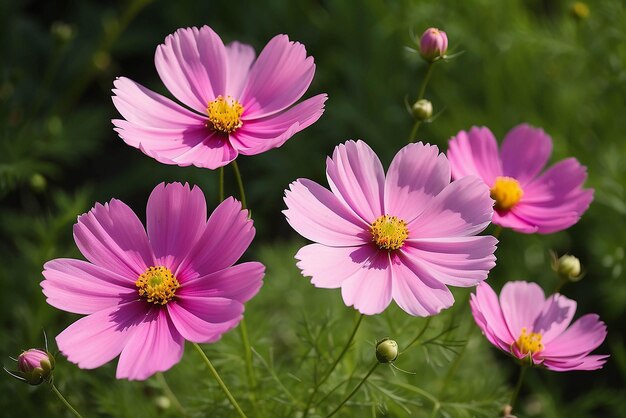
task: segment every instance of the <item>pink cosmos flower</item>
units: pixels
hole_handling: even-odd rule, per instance
[[[304,247],[297,253],[298,265],[304,276],[310,276],[314,285],[321,288],[341,288],[344,302],[367,315],[380,313],[394,300],[407,313],[418,316],[433,315],[453,304],[454,298],[446,285],[469,287],[485,279],[489,271],[495,264],[496,238],[489,236],[475,236],[490,223],[493,203],[488,190],[477,177],[469,177],[450,183],[450,169],[445,154],[439,154],[437,147],[420,143],[407,145],[396,154],[386,176],[377,156],[367,144],[361,141],[350,141],[336,147],[332,158],[328,158],[326,172],[331,191],[310,180],[300,179],[291,184],[285,195],[287,208],[284,212],[290,225],[300,234],[316,243]]]
[[[596,314],[587,314],[577,320],[568,328],[576,310],[576,302],[557,293],[546,299],[543,291],[537,284],[521,281],[505,283],[499,298],[487,283],[480,283],[470,301],[472,312],[476,322],[488,340],[501,350],[518,359],[526,361],[533,365],[540,365],[554,371],[593,370],[601,368],[609,355],[588,355],[603,342],[607,334],[606,327]]]
[[[522,123],[513,129],[506,135],[499,152],[495,137],[487,127],[473,127],[469,132],[461,131],[450,140],[448,154],[452,170],[452,176],[456,179],[469,175],[477,175],[490,187],[492,198],[496,201],[492,223],[524,233],[540,233],[545,234],[564,230],[576,223],[587,209],[593,198],[593,189],[583,189],[582,185],[587,177],[586,170],[575,158],[569,158],[559,162],[544,172],[540,174],[552,152],[552,140],[544,131]]]
[[[295,134],[317,121],[324,111],[325,94],[321,94],[293,106],[303,95],[314,77],[315,65],[312,57],[307,57],[305,47],[299,43],[290,41],[286,35],[278,35],[269,42],[255,61],[255,50],[249,45],[233,42],[225,46],[220,37],[208,26],[178,30],[157,47],[155,58],[156,69],[165,86],[185,107],[125,77],[115,79],[113,102],[124,119],[112,120],[116,131],[125,142],[163,163],[214,169],[226,165],[240,154],[254,155],[280,146]]]
[[[74,237],[79,250],[89,260],[57,259],[44,264],[42,287],[49,304],[67,312],[87,315],[64,330],[56,339],[60,351],[81,368],[90,369],[98,367],[120,355],[116,378],[145,379],[158,371],[165,371],[181,360],[185,340],[200,343],[214,342],[241,321],[245,303],[257,293],[262,284],[264,266],[256,261],[234,265],[250,244],[255,233],[252,223],[238,201],[228,198],[217,207],[207,221],[207,210],[203,192],[198,188],[175,183],[157,185],[147,203],[147,231],[132,210],[121,201],[114,199],[104,205],[98,204],[87,213],[79,217],[74,227]]]

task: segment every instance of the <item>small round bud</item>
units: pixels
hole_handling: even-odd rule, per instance
[[[376,356],[377,360],[381,363],[390,363],[396,360],[398,356],[398,347],[397,342],[386,337],[377,343],[376,348]]]
[[[570,13],[575,19],[580,21],[585,19],[589,17],[590,12],[589,8],[586,3],[578,1],[572,4],[570,9]]]
[[[47,186],[47,181],[45,177],[41,174],[39,173],[34,173],[30,178],[29,182],[32,190],[39,193],[45,190]]]
[[[421,99],[414,103],[412,107],[412,113],[416,120],[425,121],[431,118],[433,111],[433,107],[430,101],[425,99]]]
[[[433,62],[445,56],[448,46],[448,40],[445,32],[435,28],[428,28],[423,34],[420,39],[420,54],[427,62]]]
[[[51,32],[57,42],[64,44],[70,41],[74,36],[74,31],[71,25],[63,22],[54,22],[51,27]]]
[[[155,402],[158,408],[165,410],[169,409],[171,406],[171,400],[166,396],[159,396],[155,398]]]
[[[575,282],[580,280],[583,276],[581,273],[581,266],[580,262],[578,258],[574,256],[565,254],[556,260],[553,264],[553,268],[557,273],[563,280],[567,280]]]
[[[30,385],[37,385],[48,379],[50,377],[55,364],[54,357],[48,352],[38,349],[30,349],[20,354],[17,359],[18,367],[18,372],[15,373]]]

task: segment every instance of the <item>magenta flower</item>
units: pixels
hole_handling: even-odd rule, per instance
[[[448,41],[447,34],[443,31],[432,27],[425,30],[425,31],[420,38],[420,53],[425,60],[429,62],[433,62],[438,59],[444,57],[448,48]]]
[[[594,370],[602,367],[609,355],[588,355],[603,342],[607,334],[606,327],[596,314],[587,314],[577,320],[572,326],[568,328],[576,310],[576,302],[557,293],[545,299],[543,290],[535,283],[518,281],[506,283],[501,292],[499,300],[494,291],[485,283],[480,283],[470,301],[472,312],[475,320],[485,336],[494,346],[518,359],[555,371],[586,370]]]
[[[270,40],[257,59],[251,46],[235,42],[225,46],[220,37],[208,26],[180,29],[166,38],[164,43],[157,47],[155,61],[158,74],[167,88],[177,99],[191,110],[124,77],[115,80],[113,102],[124,119],[112,120],[117,132],[126,143],[163,163],[214,169],[226,165],[240,154],[254,155],[282,145],[295,134],[317,121],[324,111],[325,94],[321,94],[293,106],[305,93],[314,76],[315,65],[312,57],[307,57],[305,47],[299,43],[290,41],[286,35],[279,35]]]
[[[77,246],[88,261],[69,259],[55,259],[44,264],[42,287],[49,304],[65,311],[87,315],[64,330],[56,339],[60,351],[81,368],[90,369],[98,367],[120,355],[116,378],[145,379],[158,371],[165,371],[181,360],[185,340],[200,343],[214,342],[241,321],[245,303],[257,293],[262,284],[264,266],[256,261],[234,265],[250,244],[255,233],[252,223],[238,201],[228,198],[217,207],[207,221],[207,210],[203,192],[198,188],[174,183],[157,185],[147,203],[147,233],[139,219],[127,205],[115,199],[104,205],[98,204],[89,212],[79,217],[74,227],[74,236]]]
[[[418,316],[433,315],[453,304],[454,298],[446,285],[469,287],[485,279],[489,270],[495,265],[494,251],[497,240],[490,236],[475,236],[490,223],[493,202],[489,197],[489,191],[478,178],[469,177],[450,183],[450,168],[445,155],[439,153],[437,147],[420,143],[407,145],[396,154],[386,176],[377,156],[367,144],[361,141],[350,141],[336,147],[332,158],[328,158],[326,172],[331,191],[310,180],[300,179],[291,184],[285,195],[287,221],[297,232],[316,243],[304,247],[297,253],[298,265],[304,276],[310,276],[314,285],[321,288],[341,288],[344,302],[367,315],[381,313],[394,300],[407,313]]]
[[[491,197],[496,201],[492,223],[524,233],[540,233],[545,234],[564,230],[576,223],[587,209],[593,198],[593,190],[581,188],[587,176],[586,169],[574,157],[561,161],[542,173],[552,151],[552,139],[542,130],[523,124],[515,127],[507,134],[499,151],[495,137],[488,128],[473,127],[469,132],[461,131],[450,140],[448,154],[452,170],[452,176],[456,179],[469,175],[475,175],[481,178],[491,190]]]

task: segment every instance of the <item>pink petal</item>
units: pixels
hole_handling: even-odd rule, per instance
[[[489,341],[497,347],[506,352],[510,352],[510,346],[515,342],[516,338],[510,332],[505,320],[497,295],[488,284],[482,282],[477,285],[475,294],[472,294],[470,302],[472,313],[477,323]]]
[[[155,55],[155,63],[159,76],[169,91],[181,102],[202,113],[206,111],[208,103],[220,95],[225,95],[227,79],[227,61],[228,57],[225,46],[219,36],[207,25],[199,29],[194,27],[180,29],[166,38],[165,43],[158,46]]]
[[[437,280],[447,285],[467,287],[472,286],[486,279],[489,272],[495,265],[496,258],[494,254],[498,240],[491,236],[474,236],[470,237],[462,237],[431,239],[419,239],[407,241],[401,251],[414,261],[425,265]]]
[[[392,298],[392,275],[388,251],[378,251],[378,253],[372,255],[368,261],[357,271],[349,278],[343,282],[341,286],[344,303],[348,306],[352,306],[363,314],[368,315],[372,315],[380,313],[385,310],[390,303]]]
[[[226,46],[228,75],[227,80],[226,94],[236,99],[240,97],[256,54],[254,50],[251,46],[237,42],[232,42]]]
[[[545,346],[561,334],[569,325],[574,315],[577,306],[576,302],[560,294],[552,294],[544,303],[542,311],[535,321],[533,327],[534,332],[542,333],[542,342]]]
[[[72,324],[55,338],[59,349],[69,360],[84,369],[91,369],[99,367],[119,355],[148,310],[143,302],[132,302],[127,304],[111,307],[94,313],[80,319]]]
[[[544,291],[535,283],[519,281],[505,283],[500,294],[500,305],[509,330],[515,341],[521,334],[522,328],[526,328],[528,333],[533,332],[533,326],[537,317],[541,314],[545,301]]]
[[[402,148],[395,156],[389,168],[385,182],[384,193],[384,209],[385,213],[394,215],[404,220],[414,219],[425,207],[431,198],[439,194],[450,182],[450,167],[447,159],[444,154],[440,154],[436,146],[426,145],[420,143],[410,144]]]
[[[148,200],[146,213],[147,217],[147,227],[148,235],[156,260],[157,265],[168,267],[172,272],[176,272],[177,268],[203,233],[207,218],[207,211],[205,197],[201,190],[195,186],[191,190],[188,184],[173,183],[169,184],[161,183],[155,187]]]
[[[289,190],[286,190],[284,200],[288,209],[283,212],[292,228],[307,239],[326,245],[335,246],[347,246],[351,247],[361,245],[370,241],[369,226],[354,214],[327,189],[314,182],[307,179],[300,179],[290,184]]]
[[[154,265],[152,252],[143,225],[132,210],[125,204],[118,200],[114,199],[104,205],[98,204],[87,213],[80,216],[74,227],[74,239],[82,254],[92,263],[123,276],[134,280],[150,266]]]
[[[244,309],[243,304],[235,300],[218,297],[200,297],[184,296],[174,303],[168,303],[167,308],[172,321],[178,331],[187,340],[198,343],[211,343],[219,340],[222,334],[235,327],[241,320]]]
[[[592,355],[575,359],[568,359],[563,361],[559,361],[555,359],[544,359],[543,364],[549,370],[560,372],[578,370],[596,370],[601,369],[608,359],[609,355]]]
[[[265,271],[265,266],[258,262],[247,262],[241,264],[235,265],[213,273],[187,281],[181,288],[177,290],[177,295],[181,296],[208,297],[221,297],[236,300],[243,303],[249,300],[257,294],[263,282],[262,281]]]
[[[449,141],[449,148],[447,156],[450,161],[452,176],[455,180],[470,175],[475,175],[479,177],[490,187],[492,187],[497,176],[501,176],[503,172],[499,154],[498,153],[498,146],[495,138],[489,129],[485,127],[472,127],[469,132],[461,131]]]
[[[244,155],[255,155],[281,146],[294,135],[316,122],[324,112],[324,104],[327,99],[327,94],[321,94],[302,102],[281,113],[244,122],[242,127],[231,134],[230,139],[232,144],[237,151]]]
[[[81,314],[89,314],[121,304],[137,297],[137,291],[133,280],[84,261],[71,259],[56,259],[45,263],[43,273],[45,280],[40,282],[49,304],[64,311]]]
[[[536,225],[520,217],[512,210],[501,212],[494,210],[493,214],[492,223],[496,225],[506,228],[510,228],[518,232],[525,233],[529,234],[537,232],[538,228]]]
[[[541,353],[542,357],[578,357],[586,355],[599,346],[604,340],[607,334],[606,325],[600,320],[598,315],[594,314],[588,314],[583,316],[573,323],[572,326],[556,337],[549,343]]]
[[[446,286],[435,278],[431,272],[424,265],[419,265],[403,255],[399,257],[392,257],[391,268],[393,279],[393,298],[400,307],[409,314],[423,317],[437,314],[443,309],[450,307],[454,302],[454,298]]]
[[[493,210],[493,201],[490,197],[489,190],[481,180],[474,176],[467,176],[451,183],[440,193],[429,201],[420,215],[409,221],[409,239],[418,238],[429,238],[453,236],[468,236],[477,234],[486,228],[491,221]]]
[[[375,256],[377,251],[370,245],[364,245],[356,247],[330,247],[319,244],[312,244],[304,247],[299,250],[295,257],[298,261],[297,266],[301,269],[303,277],[311,277],[311,283],[319,288],[337,288],[341,287],[342,283],[354,274],[359,270],[365,267],[366,261]]]
[[[181,283],[190,279],[210,274],[231,266],[241,257],[251,243],[255,233],[252,220],[248,219],[248,211],[241,208],[241,203],[230,196],[216,208],[210,216],[203,234],[189,253],[188,257],[180,265],[177,276]]]
[[[116,374],[116,378],[120,379],[125,378],[131,380],[144,380],[158,372],[167,370],[180,361],[184,350],[184,340],[169,319],[166,309],[159,307],[155,307],[145,316],[121,352]]]
[[[330,187],[333,193],[369,225],[379,217],[384,215],[383,210],[385,176],[382,165],[373,150],[364,142],[360,140],[356,142],[349,141],[336,147],[332,158],[327,158],[327,176]]]
[[[242,118],[244,122],[251,119],[255,119],[271,115],[284,109],[296,102],[305,92],[313,79],[315,67],[312,57],[306,57],[306,48],[298,42],[291,42],[286,35],[276,35],[264,48],[248,74],[248,79],[242,93],[240,102],[245,109]]]
[[[538,175],[547,162],[552,152],[552,139],[541,129],[535,128],[526,124],[522,124],[515,127],[507,133],[502,144],[500,154],[502,161],[503,175],[514,178],[519,182],[522,187],[524,186]]]

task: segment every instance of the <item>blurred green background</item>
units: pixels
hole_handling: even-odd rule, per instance
[[[431,25],[447,31],[453,52],[464,52],[449,62],[437,64],[426,95],[441,114],[434,123],[421,126],[419,138],[446,148],[447,138],[474,125],[489,126],[499,139],[514,125],[525,122],[544,128],[554,139],[552,162],[573,155],[589,168],[588,186],[595,188],[595,200],[580,222],[570,230],[547,236],[522,236],[504,230],[497,253],[498,263],[489,280],[496,289],[511,279],[537,281],[549,293],[557,283],[550,267],[549,250],[577,255],[588,273],[581,282],[564,286],[563,293],[578,301],[578,314],[597,312],[608,325],[609,336],[597,352],[612,354],[603,371],[560,374],[536,369],[527,374],[516,415],[532,417],[622,417],[626,408],[625,281],[626,188],[626,7],[621,0],[589,2],[586,7],[559,0],[462,1],[354,0],[182,1],[0,1],[0,8],[0,283],[0,359],[9,370],[20,350],[43,345],[42,329],[52,338],[78,317],[47,306],[39,286],[43,262],[56,257],[79,257],[70,229],[78,216],[94,204],[116,197],[126,202],[144,219],[146,199],[154,186],[163,181],[188,181],[202,187],[212,207],[217,203],[217,174],[206,170],[162,165],[124,144],[113,131],[110,119],[118,117],[110,99],[113,78],[124,75],[167,95],[153,65],[154,48],[179,27],[210,25],[227,42],[238,39],[260,50],[274,34],[285,33],[306,45],[318,65],[315,79],[307,95],[328,92],[326,111],[320,121],[276,150],[239,160],[258,234],[246,258],[262,260],[268,267],[264,288],[248,305],[246,315],[255,351],[255,369],[262,387],[257,410],[270,416],[296,416],[314,380],[340,352],[356,315],[343,305],[339,291],[314,289],[296,270],[293,255],[305,242],[290,229],[281,213],[283,189],[299,176],[324,183],[324,161],[335,145],[348,139],[365,139],[387,164],[407,139],[412,122],[403,102],[414,100],[426,66],[413,51],[413,37]],[[458,304],[429,323],[419,348],[400,356],[397,366],[417,374],[408,375],[380,367],[341,416],[432,416],[432,396],[441,404],[437,417],[497,416],[516,379],[517,368],[509,358],[489,346],[474,325],[467,308],[468,290],[456,290]],[[144,382],[115,381],[115,362],[93,371],[82,371],[59,356],[55,382],[85,416],[175,416],[179,412],[158,377]],[[405,345],[427,324],[424,319],[410,317],[394,306],[381,315],[366,318],[350,354],[320,392],[329,394],[310,416],[327,414],[370,367],[375,340],[389,335]],[[228,416],[228,405],[192,350],[165,375],[188,416]],[[16,417],[70,416],[46,386],[28,387],[4,375],[0,377],[0,411]],[[236,330],[206,350],[245,408],[249,409],[239,336]],[[227,192],[237,195],[232,173],[227,167]]]

